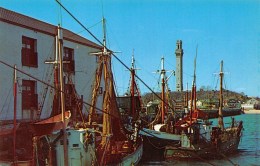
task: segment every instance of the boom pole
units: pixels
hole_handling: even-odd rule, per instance
[[[58,39],[59,61],[60,69],[59,67],[60,77],[60,88],[61,106],[62,117],[63,127],[63,141],[64,159],[64,166],[68,166],[68,151],[67,140],[67,136],[65,120],[65,103],[64,86],[63,69],[63,62],[62,58],[63,54],[63,42],[62,31],[60,26],[58,26]]]

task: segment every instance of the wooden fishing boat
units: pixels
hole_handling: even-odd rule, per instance
[[[125,128],[122,122],[119,111],[117,103],[116,98],[114,87],[113,75],[111,65],[111,61],[112,51],[107,50],[106,46],[105,19],[103,19],[104,34],[103,43],[104,48],[102,53],[97,53],[99,60],[98,75],[97,73],[96,85],[100,85],[100,81],[102,76],[104,76],[104,83],[105,91],[102,110],[103,111],[102,130],[101,139],[99,144],[97,144],[97,157],[100,165],[137,165],[141,158],[143,150],[142,140],[139,135],[139,126],[138,122],[135,123],[134,132],[128,133]],[[89,119],[89,125],[93,124],[94,120],[95,110],[91,107]],[[96,102],[95,96],[92,101],[93,105]],[[98,86],[97,86],[93,89],[98,89]],[[92,93],[96,94],[97,92]]]
[[[169,117],[165,123],[165,116],[164,116],[167,103],[164,94],[164,77],[162,77],[162,104],[155,117],[153,125],[148,128],[142,129],[141,134],[143,135],[144,143],[144,159],[166,160],[177,159],[195,159],[199,160],[203,158],[215,158],[222,157],[233,152],[236,152],[239,144],[242,133],[243,121],[237,122],[232,118],[231,126],[224,128],[223,117],[222,104],[221,104],[218,112],[219,126],[214,126],[210,120],[209,122],[209,115],[202,110],[198,109],[195,102],[196,96],[196,83],[195,67],[194,73],[194,77],[191,98],[191,107],[189,111],[184,114],[184,116],[175,116]],[[222,68],[223,62],[222,61],[220,76],[221,80],[220,92],[222,92],[222,82],[223,73]],[[223,103],[222,93],[220,94],[220,103]],[[166,73],[163,67],[162,68],[162,73]]]
[[[103,18],[104,35],[103,44],[103,49],[99,52],[92,54],[97,55],[98,63],[95,80],[93,85],[92,98],[87,123],[83,120],[76,123],[71,123],[66,130],[58,131],[54,132],[43,139],[43,142],[53,151],[50,151],[51,155],[45,154],[49,164],[66,165],[125,165],[123,166],[137,165],[141,158],[143,150],[142,140],[138,133],[140,124],[136,123],[133,132],[129,132],[125,129],[121,119],[116,100],[116,97],[114,87],[113,75],[111,67],[111,60],[112,52],[106,48],[105,18]],[[102,81],[104,85],[104,91],[102,105],[102,109],[97,108],[99,89]],[[97,110],[103,113],[102,118],[98,118],[101,115],[97,115]],[[64,135],[68,135],[65,138]],[[66,156],[68,160],[65,160]]]
[[[166,147],[164,155],[166,159],[201,159],[224,158],[228,155],[233,153],[237,151],[241,136],[242,136],[243,121],[235,122],[234,118],[232,118],[231,126],[224,128],[222,108],[223,102],[222,88],[223,76],[224,74],[222,70],[223,66],[223,61],[221,61],[220,80],[220,102],[218,122],[218,126],[214,126],[203,116],[199,116],[200,110],[196,108],[196,106],[194,103],[194,110],[191,104],[191,110],[190,115],[186,116],[183,120],[178,121],[175,125],[175,127],[181,135],[181,142],[180,146],[173,146],[169,145]],[[193,84],[193,95],[192,99],[196,99],[196,91],[195,78]]]
[[[173,70],[171,74],[167,79],[166,75],[166,71],[164,67],[164,58],[161,58],[161,69],[156,72],[160,74],[161,84],[161,97],[156,96],[161,99],[161,102],[157,101],[148,103],[151,107],[155,107],[156,112],[153,113],[153,115],[147,113],[147,117],[142,118],[151,119],[143,122],[147,124],[139,133],[143,136],[144,144],[144,151],[143,160],[164,160],[164,156],[165,146],[170,145],[179,146],[180,142],[180,135],[174,131],[173,125],[174,125],[176,120],[179,116],[178,113],[174,112],[171,106],[169,97],[167,92],[167,81],[174,72]]]
[[[139,70],[135,67],[135,63],[134,54],[132,56],[132,64],[130,70],[130,86],[127,92],[126,91],[126,95],[117,97],[117,101],[119,109],[121,109],[120,113],[120,117],[122,117],[122,122],[127,131],[125,132],[129,134],[132,134],[131,138],[132,142],[136,142],[138,141],[139,146],[135,147],[136,151],[132,151],[134,152],[123,158],[121,165],[133,165],[137,165],[141,158],[143,153],[143,147],[141,139],[140,141],[140,136],[138,139],[138,129],[139,131],[141,126],[140,114],[142,110],[142,103],[141,96],[136,80],[135,81],[136,70]]]

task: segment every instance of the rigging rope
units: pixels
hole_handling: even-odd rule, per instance
[[[79,20],[74,17],[58,0],[56,0],[57,4],[58,2],[60,6],[73,17],[73,19],[77,21],[86,31],[102,45],[104,45],[87,29],[86,29],[84,25],[79,22]],[[23,70],[15,69],[18,71],[38,81],[54,89],[56,89],[55,87],[45,82],[22,71]],[[163,101],[161,102],[166,102],[162,100],[160,96],[155,93],[139,76],[135,75],[135,77],[141,81],[149,90],[161,100]],[[116,55],[112,53],[112,54],[123,66],[129,70],[131,69],[123,63]],[[6,63],[0,60],[0,64],[1,63],[12,68],[15,68]],[[95,106],[91,105],[90,104],[83,101],[83,103],[84,103],[92,107],[96,107]],[[101,110],[101,109],[95,108],[98,110],[104,113],[107,113]],[[106,114],[109,114],[111,116],[115,117],[115,116],[108,113]],[[169,103],[164,103],[167,105],[171,108],[168,104]],[[63,90],[62,93],[65,93]],[[117,116],[116,118],[118,118]]]
[[[10,94],[11,94],[12,85],[9,90],[8,94],[3,104],[3,106],[0,112],[0,114],[2,114],[4,109],[4,105],[6,104]],[[10,99],[8,105],[9,108],[10,103]],[[6,112],[5,119],[6,117],[8,112]],[[9,110],[8,108],[7,110]]]
[[[39,114],[37,115],[37,119],[40,119],[42,112],[43,107],[45,103],[46,96],[49,88],[48,86],[42,86],[42,89],[40,94],[42,94],[41,100],[42,99],[39,105],[39,112],[38,112]],[[49,65],[46,70],[48,70],[43,72],[42,80],[47,80],[47,83],[50,83],[52,79],[54,67],[52,67]],[[49,54],[46,54],[49,56],[45,56],[48,58],[45,58],[46,60],[51,57],[51,55],[55,56],[55,50],[53,53],[55,42],[53,42]],[[45,76],[44,78],[44,74],[45,72]]]
[[[108,49],[96,36],[81,23],[70,11],[57,0],[56,1],[70,16],[81,26],[95,39],[98,43],[107,49]],[[157,97],[163,102],[164,102],[165,105],[169,106],[170,109],[175,110],[170,106],[169,105],[169,104],[162,100],[162,98],[151,89],[138,75],[135,75],[136,78],[142,83]],[[112,52],[112,54],[116,60],[118,60],[127,70],[131,71],[131,69],[124,63]],[[180,114],[176,112],[176,114],[180,116]]]
[[[74,33],[71,35],[67,36],[68,38],[71,37],[78,35],[87,30],[84,30],[86,29],[79,31],[74,34]],[[98,22],[87,28],[88,29],[90,29],[103,22],[101,21]]]
[[[17,68],[16,69],[17,71],[37,81],[50,87],[53,89],[66,94],[65,92],[60,90],[60,89],[55,88],[54,86],[43,81],[23,71]],[[119,118],[116,116],[106,112],[101,109],[94,106],[84,101],[83,102],[83,103],[91,107],[92,107],[101,112],[109,115],[115,118]],[[13,69],[14,69],[14,67],[8,64],[1,60],[0,59],[0,63],[1,63]]]

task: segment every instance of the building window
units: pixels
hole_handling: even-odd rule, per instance
[[[22,65],[25,66],[34,67],[38,67],[38,63],[37,46],[37,40],[35,39],[30,38],[23,36],[22,37],[22,49],[21,53]]]
[[[28,80],[22,80],[22,108],[23,110],[30,109],[30,110],[33,109],[37,109],[38,107],[38,101],[37,86],[36,81]]]
[[[63,61],[67,61],[68,62],[64,63],[63,68],[64,68],[64,72],[73,73],[75,72],[75,68],[74,53],[74,49],[68,48],[69,47],[64,47],[64,52]]]

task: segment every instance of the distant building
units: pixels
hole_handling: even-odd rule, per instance
[[[242,104],[242,106],[243,108],[248,110],[251,109],[260,109],[260,100],[259,102],[256,98],[252,98],[247,101],[245,102],[247,103]]]
[[[250,99],[247,101],[246,100],[246,104],[252,104],[252,105],[256,104],[260,104],[260,101],[256,100],[258,99],[252,98]]]
[[[230,108],[241,108],[241,102],[239,100],[233,99],[229,99],[225,104],[227,105],[224,105]]]
[[[176,55],[176,70],[175,74],[176,78],[176,91],[181,91],[179,92],[183,91],[183,55],[182,42],[181,40],[177,40],[175,53]]]
[[[17,68],[43,81],[52,85],[54,84],[53,77],[53,64],[45,64],[45,60],[54,60],[56,51],[56,46],[57,26],[52,25],[35,19],[0,7],[0,60],[12,66],[16,65]],[[65,91],[71,94],[75,92],[71,89],[75,89],[81,99],[90,103],[92,90],[91,86],[94,80],[97,63],[96,57],[88,55],[91,52],[101,51],[102,47],[68,30],[63,29],[63,59],[70,63],[63,64],[64,68]],[[33,120],[37,117],[41,116],[43,118],[49,117],[52,109],[54,90],[42,83],[22,73],[18,72],[17,116],[17,119],[28,120]],[[14,69],[0,63],[0,94],[1,98],[0,103],[0,110],[1,114],[0,119],[12,119],[14,106],[13,97],[13,77]],[[68,96],[66,99],[66,108],[69,108],[73,102]],[[70,84],[72,80],[75,84]],[[102,94],[102,86],[101,88],[100,94]]]
[[[196,102],[196,106],[198,107],[202,107],[203,105],[203,101],[197,99]],[[191,100],[189,100],[188,103],[188,108],[191,108]],[[194,102],[194,101],[193,100],[193,102]],[[194,105],[193,106],[194,108]]]

